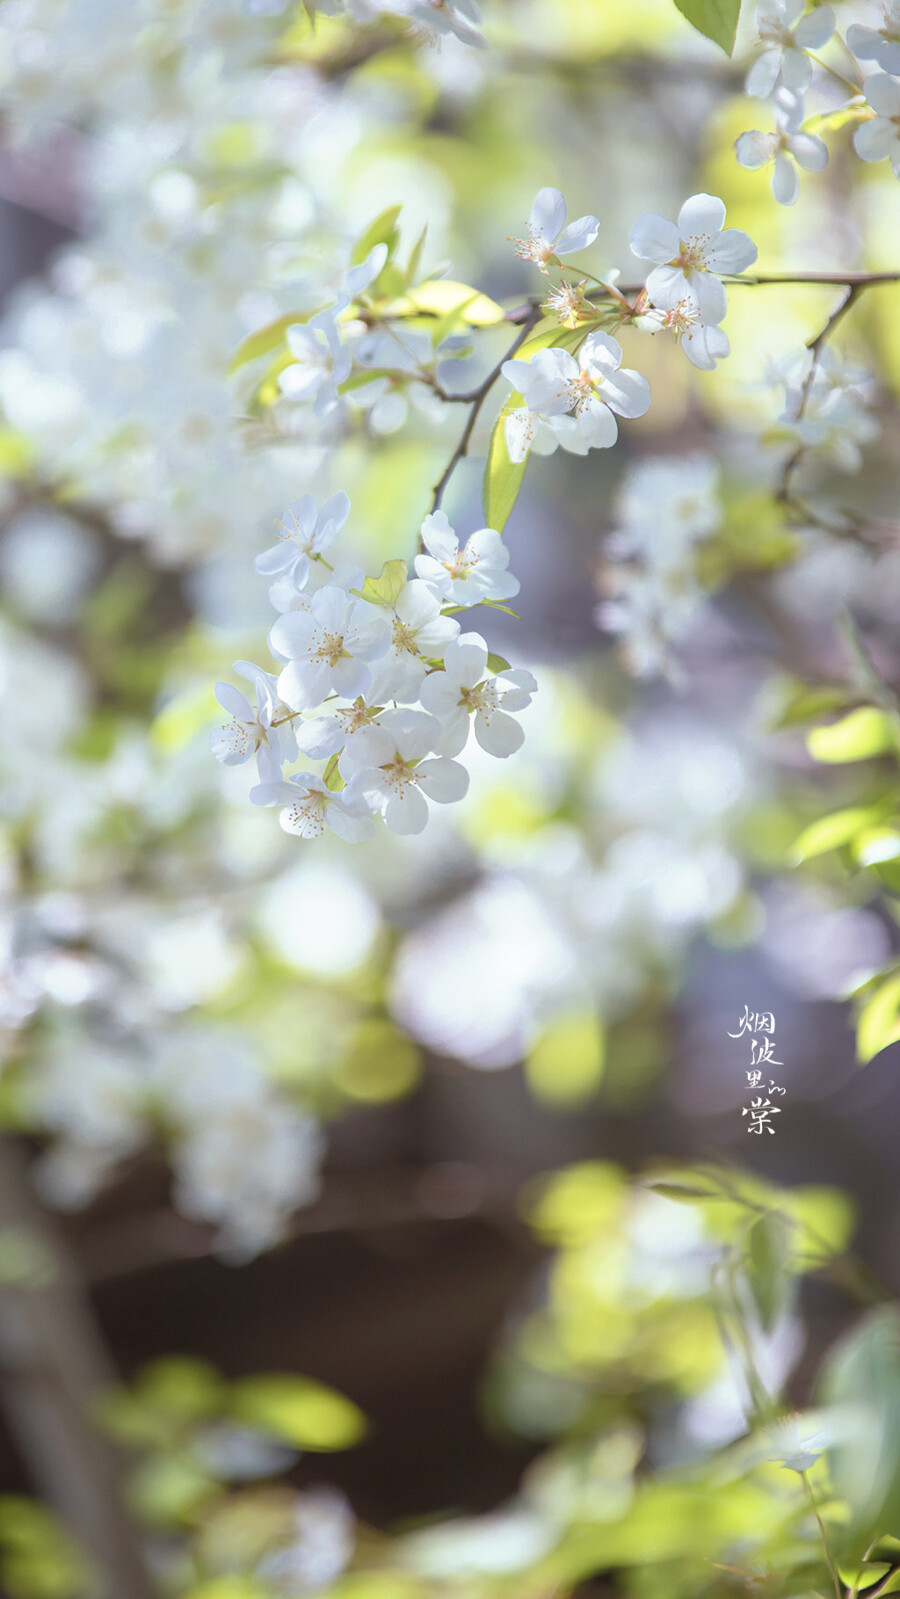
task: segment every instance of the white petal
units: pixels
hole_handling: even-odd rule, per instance
[[[220,681],[215,684],[215,697],[219,704],[225,710],[240,721],[254,721],[253,708],[244,694],[233,685],[227,682]]]
[[[714,241],[711,247],[706,253],[706,260],[709,267],[717,273],[740,273],[755,262],[758,254],[757,247],[745,232],[737,229],[725,229]]]
[[[592,448],[608,448],[615,444],[618,434],[618,427],[612,411],[594,396],[586,408],[581,411],[578,420],[582,435]]]
[[[835,20],[833,11],[828,5],[818,7],[801,18],[795,30],[795,38],[801,49],[820,49],[832,36],[835,29]]]
[[[788,149],[798,164],[806,171],[821,171],[827,166],[829,157],[826,143],[818,136],[802,133],[797,133],[790,136],[786,141]]]
[[[650,385],[646,377],[636,371],[629,369],[621,369],[612,377],[604,380],[601,390],[602,398],[609,407],[623,417],[633,419],[643,416],[648,411],[651,401]]]
[[[423,760],[416,769],[416,777],[429,798],[440,803],[452,803],[463,798],[469,786],[469,775],[465,768],[455,761],[445,757]]]
[[[530,227],[538,237],[552,245],[564,229],[566,217],[566,205],[564,197],[558,189],[548,187],[540,190],[533,204],[530,216]]]
[[[590,246],[597,238],[600,228],[599,220],[593,216],[588,215],[580,218],[568,226],[558,239],[555,252],[558,255],[574,254]]]
[[[342,796],[336,796],[328,803],[325,814],[326,821],[335,834],[346,841],[352,843],[364,841],[374,836],[376,830],[373,819],[369,816],[353,815],[342,804]]]
[[[880,35],[876,30],[857,24],[853,24],[847,29],[846,38],[846,43],[853,54],[860,60],[878,60],[883,42]]]
[[[698,305],[702,319],[706,324],[717,324],[723,319],[727,309],[727,299],[725,289],[719,278],[710,272],[696,272],[689,275],[689,286]]]
[[[445,658],[445,666],[457,683],[470,689],[482,680],[487,664],[488,650],[485,640],[476,632],[468,632],[461,635],[448,647]]]
[[[679,213],[678,222],[679,237],[685,240],[699,236],[716,234],[723,228],[726,211],[725,204],[720,198],[703,193],[690,197],[684,202]]]
[[[439,511],[426,517],[421,528],[421,537],[427,551],[439,562],[454,561],[458,551],[458,541],[455,533],[445,514]]]
[[[440,610],[440,601],[429,584],[419,577],[406,583],[405,587],[401,590],[394,607],[397,617],[414,630],[439,616]]]
[[[767,50],[757,58],[749,70],[745,84],[746,92],[757,98],[766,99],[771,95],[779,76],[781,65],[781,52],[777,50]]]
[[[422,832],[428,823],[428,806],[423,795],[415,784],[408,784],[398,793],[392,791],[384,807],[384,822],[390,830],[399,835],[410,835]]]
[[[646,287],[651,302],[663,310],[673,310],[688,292],[688,283],[682,268],[663,265],[654,269],[647,278]]]
[[[866,79],[863,88],[867,101],[877,115],[889,118],[900,115],[900,82],[885,74],[875,74]]]
[[[677,257],[680,249],[679,231],[675,224],[656,213],[647,213],[638,218],[631,230],[629,241],[631,250],[638,258],[659,263],[665,263]]]
[[[322,528],[330,524],[334,529],[334,536],[339,532],[346,522],[351,508],[351,503],[345,492],[338,492],[330,497],[322,506],[317,519],[317,525]]]
[[[582,371],[587,371],[594,379],[605,378],[615,373],[620,366],[623,352],[618,341],[606,333],[597,331],[587,336],[580,352],[580,362]]]
[[[798,92],[804,92],[808,89],[812,79],[812,64],[808,56],[798,49],[789,48],[784,51],[781,68],[781,79],[786,88]]]
[[[893,122],[883,117],[877,117],[863,124],[855,130],[853,137],[854,148],[861,159],[867,162],[877,162],[892,154],[898,138],[898,128]]]
[[[491,713],[489,718],[480,713],[475,716],[475,737],[480,746],[488,753],[501,758],[507,757],[520,748],[524,741],[525,733],[520,723],[501,709]]]
[[[260,576],[272,576],[289,569],[298,558],[297,547],[289,540],[283,540],[256,556],[254,563],[254,569]]]
[[[772,192],[775,199],[779,204],[790,206],[795,204],[799,194],[799,177],[796,166],[786,153],[779,152],[775,160],[772,181]]]
[[[526,460],[534,436],[535,424],[535,414],[526,407],[519,407],[509,412],[505,421],[505,436],[507,449],[511,462],[519,464]],[[511,365],[518,363],[505,363]]]
[[[777,136],[756,130],[742,133],[735,142],[736,156],[739,164],[747,170],[758,170],[772,160],[777,150]]]

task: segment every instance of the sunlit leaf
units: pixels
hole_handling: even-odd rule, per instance
[[[877,1535],[900,1526],[900,1314],[894,1306],[869,1313],[834,1349],[827,1360],[821,1388],[825,1402],[836,1407],[840,1420],[840,1435],[828,1452],[835,1489],[850,1508],[850,1522],[845,1535],[844,1558],[859,1558]]]
[[[314,310],[288,312],[246,337],[237,348],[228,369],[230,375],[249,362],[280,348],[284,342],[287,328],[296,323],[307,322],[315,313]]]
[[[402,558],[384,561],[381,572],[377,578],[367,577],[361,590],[350,591],[370,603],[380,606],[391,607],[396,601],[408,580],[408,565]]]
[[[897,730],[890,716],[885,712],[873,706],[862,706],[852,711],[836,722],[811,730],[806,740],[809,753],[820,762],[839,764],[858,761],[882,754],[897,747]]]
[[[741,0],[674,0],[676,7],[696,29],[719,45],[730,55],[734,47],[740,11]]]
[[[870,828],[879,817],[880,807],[862,806],[848,808],[819,818],[804,829],[795,842],[791,852],[792,860],[797,863],[810,859],[853,841],[865,830]]]
[[[514,507],[524,479],[528,458],[519,463],[512,462],[507,446],[505,424],[508,411],[522,405],[524,400],[520,394],[512,393],[494,425],[488,450],[483,481],[483,505],[485,525],[502,533]]]
[[[866,1064],[876,1055],[900,1038],[900,971],[895,971],[877,983],[862,1006],[857,1023],[857,1058],[861,1064]]]
[[[459,321],[471,326],[489,326],[501,323],[505,320],[505,312],[497,303],[471,286],[448,279],[434,279],[407,290],[403,296],[381,308],[383,315],[391,317],[407,317],[420,314]]]
[[[353,1402],[336,1391],[309,1378],[287,1374],[264,1374],[239,1380],[232,1388],[232,1411],[236,1418],[304,1450],[328,1452],[352,1447],[362,1439],[366,1430],[365,1416]]]
[[[356,265],[361,264],[377,245],[383,243],[387,245],[390,258],[399,242],[399,234],[396,225],[403,206],[398,204],[388,207],[375,218],[364,231],[354,246],[351,255],[351,264]]]

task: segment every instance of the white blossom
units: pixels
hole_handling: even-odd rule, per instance
[[[471,534],[463,548],[445,514],[439,510],[426,517],[421,529],[421,537],[426,553],[417,556],[414,563],[417,574],[435,588],[443,600],[462,607],[475,605],[485,600],[504,601],[516,596],[520,588],[519,581],[508,571],[509,553],[497,531],[485,528]]]
[[[875,115],[857,127],[853,136],[854,148],[861,159],[867,162],[876,162],[886,158],[890,159],[895,175],[900,176],[900,81],[885,74],[876,74],[866,79],[863,88],[866,99]]]
[[[352,363],[352,352],[342,341],[337,319],[338,310],[344,307],[339,300],[338,305],[315,314],[307,323],[290,324],[285,335],[294,361],[279,374],[279,386],[283,394],[290,400],[314,399],[316,416],[326,416],[338,403],[338,387],[349,375]]]
[[[802,92],[808,88],[812,78],[812,64],[806,52],[812,49],[819,49],[832,37],[835,25],[833,12],[829,6],[822,5],[806,13],[806,0],[762,0],[757,9],[757,24],[760,41],[765,48],[749,71],[746,82],[747,93],[759,98],[767,98],[780,82],[786,89]]]
[[[789,206],[795,204],[799,194],[798,166],[807,171],[823,171],[828,162],[828,150],[823,140],[817,136],[803,131],[803,103],[801,98],[781,91],[776,119],[776,132],[769,133],[753,130],[741,134],[735,142],[738,163],[748,169],[755,170],[773,164],[772,193],[778,203]]]
[[[422,832],[428,821],[427,797],[440,803],[449,803],[462,798],[468,787],[468,774],[460,764],[446,757],[428,758],[437,747],[442,735],[441,722],[422,711],[396,710],[379,725],[361,731],[358,736],[356,754],[361,766],[348,785],[351,801],[361,794],[380,811],[388,828],[397,834],[412,834]]]
[[[847,29],[846,42],[850,50],[861,60],[874,60],[883,71],[890,74],[900,74],[900,0],[883,0],[883,27],[877,30],[858,24],[853,24]]]
[[[310,576],[310,562],[330,547],[349,516],[350,502],[345,494],[339,492],[328,499],[319,510],[313,495],[305,494],[288,506],[277,521],[278,533],[276,544],[256,557],[255,570],[262,575],[273,576],[288,571],[295,586],[301,590]]]
[[[280,824],[285,832],[307,839],[321,837],[327,826],[347,842],[359,842],[374,835],[374,825],[365,805],[359,800],[342,792],[331,792],[323,780],[311,773],[293,773],[286,781],[263,782],[250,790],[251,803],[266,806],[281,805]]]
[[[406,582],[390,611],[390,653],[395,672],[394,698],[404,700],[415,699],[426,672],[425,658],[440,658],[459,632],[459,624],[453,617],[441,615],[442,599],[433,586],[419,578]]]
[[[308,610],[291,611],[281,616],[273,626],[270,637],[273,651],[287,662],[278,679],[278,695],[294,710],[310,709],[319,704],[331,693],[352,697],[365,690],[369,677],[368,663],[383,654],[389,643],[388,625],[377,608],[328,584],[313,595]]]
[[[583,442],[589,447],[609,447],[617,441],[618,429],[615,413],[630,419],[644,415],[650,406],[650,389],[646,377],[630,369],[621,369],[622,351],[617,341],[604,332],[589,333],[576,356],[555,348],[542,349],[529,361],[514,359],[503,363],[503,375],[522,393],[527,409],[545,419],[572,412]],[[507,426],[507,445],[512,460],[524,459],[521,434]]]
[[[521,726],[509,712],[526,708],[538,687],[531,673],[524,670],[507,669],[497,675],[485,677],[488,660],[488,647],[477,633],[466,633],[447,648],[443,670],[431,673],[423,683],[420,697],[423,707],[441,721],[444,730],[439,747],[441,754],[452,756],[459,754],[467,742],[471,716],[477,742],[490,754],[501,757],[510,755],[521,746],[525,736]]]
[[[296,745],[289,717],[289,709],[278,696],[277,678],[248,662],[235,662],[234,669],[256,685],[256,706],[232,684],[220,681],[214,686],[218,703],[229,713],[230,720],[214,729],[211,736],[212,754],[224,765],[240,765],[256,755],[260,763],[260,778],[273,775],[273,765],[280,772],[282,762],[296,755]]]
[[[737,274],[752,265],[757,257],[757,249],[745,232],[735,229],[724,229],[725,206],[721,199],[705,194],[698,194],[687,200],[682,207],[676,224],[654,213],[647,213],[638,219],[631,231],[630,244],[634,255],[657,264],[648,276],[646,287],[650,300],[661,309],[672,311],[686,300],[695,305],[705,325],[717,325],[723,318],[727,308],[726,292],[719,274]]]
[[[539,191],[532,207],[525,240],[515,240],[518,255],[537,264],[542,272],[547,273],[549,262],[563,256],[578,253],[594,242],[599,232],[600,224],[596,217],[587,214],[566,226],[567,209],[564,197],[558,189],[548,187]]]

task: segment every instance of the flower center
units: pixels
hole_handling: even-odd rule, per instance
[[[287,807],[291,822],[298,828],[302,827],[306,836],[319,836],[325,831],[325,796],[313,791],[307,791],[305,797],[297,800]]]
[[[344,640],[343,635],[325,633],[320,636],[320,641],[311,652],[311,659],[325,661],[333,667],[344,653]]]
[[[564,392],[567,396],[570,408],[578,416],[590,403],[598,385],[588,374],[582,371],[577,378],[571,379],[566,385]]]
[[[705,259],[706,251],[711,241],[711,236],[706,234],[692,236],[687,240],[680,240],[680,255],[668,264],[682,268],[683,272],[708,270]]]
[[[254,751],[258,746],[261,740],[261,729],[257,729],[257,733],[255,737],[251,735],[250,726],[234,718],[229,722],[222,724],[221,730],[228,741],[230,749],[236,754],[247,755]]]
[[[397,793],[402,793],[408,786],[417,784],[413,763],[405,761],[399,752],[395,752],[393,760],[380,768],[389,787]]]
[[[392,640],[394,649],[400,652],[404,651],[413,654],[418,654],[416,635],[414,629],[399,619],[395,619],[392,624]]]

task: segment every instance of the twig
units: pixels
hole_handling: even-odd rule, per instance
[[[811,353],[812,358],[802,389],[793,421],[798,422],[804,417],[826,343],[836,328],[873,279],[854,281],[845,285],[846,292],[838,307],[831,314],[821,331],[808,342],[806,347]],[[800,441],[784,465],[776,497],[779,501],[786,502],[790,499],[790,483],[796,469],[806,452],[807,445]]]
[[[528,308],[516,339],[479,387],[463,398],[472,405],[459,441],[443,474],[434,488],[430,510],[433,514],[440,506],[444,492],[460,460],[466,455],[476,421],[487,394],[501,375],[503,365],[511,358],[522,345],[541,316],[541,307],[533,302]]]
[[[811,1485],[806,1470],[799,1473],[803,1480],[818,1527],[827,1565],[832,1578],[834,1589],[835,1599],[843,1599],[843,1590],[837,1569],[830,1551],[826,1533]]]

